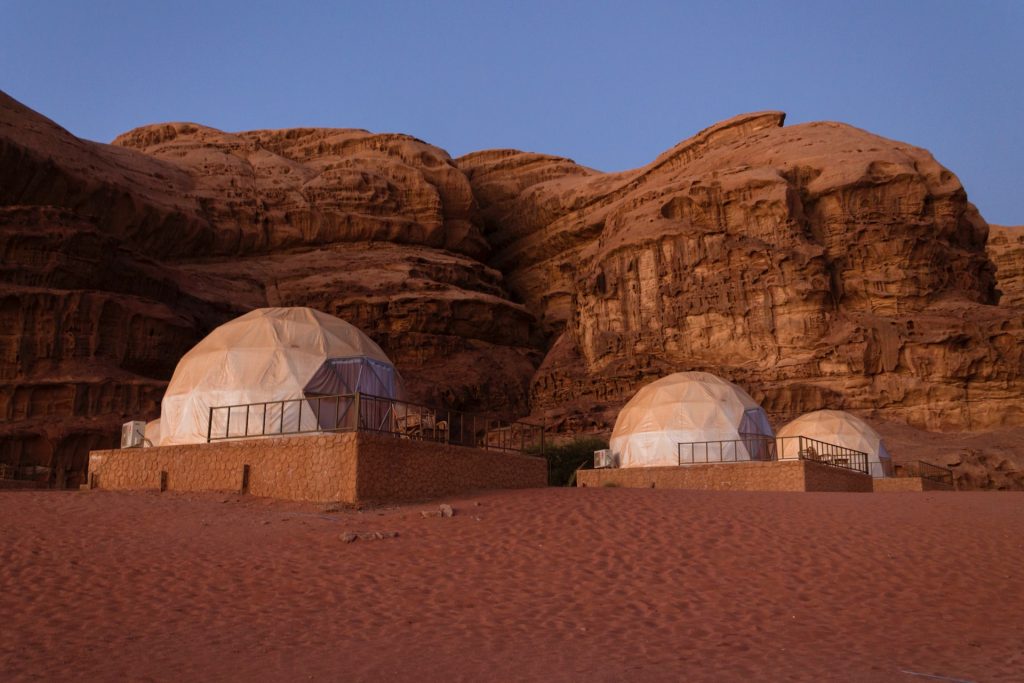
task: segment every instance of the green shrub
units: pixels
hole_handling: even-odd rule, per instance
[[[575,485],[575,472],[582,467],[588,469],[593,467],[593,451],[609,447],[606,439],[591,435],[578,437],[571,441],[557,445],[550,445],[545,448],[544,456],[548,464],[548,482],[550,486],[566,486]]]

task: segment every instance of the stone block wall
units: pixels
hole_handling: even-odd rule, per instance
[[[542,458],[527,456],[514,452],[477,449],[359,432],[357,494],[359,501],[378,502],[424,499],[478,489],[547,487],[547,462]]]
[[[951,491],[956,490],[948,484],[918,477],[892,477],[888,478],[875,480],[873,489],[877,492],[912,492],[935,491]]]
[[[166,447],[93,451],[90,455],[88,477],[91,487],[112,490],[242,491],[246,465],[248,469],[247,492],[252,495],[302,501],[355,503],[420,500],[478,489],[546,486],[546,461],[518,454],[470,448],[363,433],[340,433],[252,439]]]
[[[812,461],[795,461],[803,465],[804,481],[804,491],[811,492],[873,492],[874,479],[869,475]]]
[[[680,466],[581,470],[577,473],[577,487],[616,486],[636,488],[661,488],[699,490],[770,491],[838,491],[871,492],[872,482],[869,476],[813,462],[798,460],[783,461],[722,463]]]
[[[166,489],[186,491],[242,491],[244,465],[249,465],[248,493],[252,495],[304,501],[355,501],[356,446],[355,433],[279,437],[160,447],[95,451],[90,454],[88,480],[98,488],[113,490],[156,489],[161,488],[161,473],[166,472]]]

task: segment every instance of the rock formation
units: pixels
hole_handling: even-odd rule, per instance
[[[496,247],[495,263],[555,341],[532,383],[532,408],[555,411],[575,426],[602,425],[640,385],[672,370],[708,369],[740,382],[781,418],[828,406],[896,418],[927,429],[985,429],[1024,422],[1024,405],[1006,401],[1022,396],[1021,310],[998,306],[992,264],[984,253],[988,227],[968,200],[958,180],[924,151],[841,124],[821,123],[782,127],[783,114],[770,112],[738,117],[709,128],[636,171],[603,175],[554,158],[511,152],[481,152],[457,160],[477,190],[488,238]]]
[[[373,336],[396,362],[419,400],[513,416],[531,415],[566,433],[609,429],[617,410],[641,385],[671,371],[698,369],[713,371],[746,387],[778,422],[817,408],[844,408],[920,430],[974,432],[1023,426],[1024,245],[1012,229],[988,228],[955,177],[923,150],[835,122],[783,126],[784,114],[767,112],[736,117],[700,132],[639,169],[608,175],[557,157],[509,150],[482,151],[456,159],[416,138],[346,129],[301,129],[228,133],[186,122],[142,127],[103,145],[80,140],[6,96],[0,96],[0,417],[0,459],[79,473],[88,447],[113,444],[120,421],[155,417],[162,389],[180,355],[216,324],[258,305],[308,305],[343,317]]]
[[[468,181],[444,152],[411,137],[350,130],[260,131],[233,135],[190,124],[150,126],[127,133],[108,146],[80,140],[6,96],[0,96],[0,335],[0,463],[46,466],[51,481],[83,472],[89,448],[114,446],[122,421],[156,418],[163,389],[179,357],[215,325],[256,306],[309,305],[350,320],[381,343],[402,371],[415,399],[514,416],[528,413],[528,381],[542,355],[533,336],[532,315],[508,297],[501,273],[485,264],[488,248],[474,221],[475,201]]]
[[[1024,306],[1024,226],[1012,227],[991,225],[987,247],[987,252],[996,269],[997,286],[1001,293],[1000,304],[1004,306]]]

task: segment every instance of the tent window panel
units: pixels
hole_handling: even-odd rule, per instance
[[[304,389],[305,395],[327,395],[350,394],[358,392],[388,398],[400,398],[401,386],[396,371],[389,365],[366,358],[348,358],[344,359],[330,359],[321,366]]]
[[[357,392],[365,396],[383,397],[387,401],[364,399],[359,407],[361,428],[392,431],[391,421],[395,420],[396,408],[389,400],[402,398],[402,390],[400,378],[392,366],[369,358],[330,358],[320,368],[304,389],[304,394],[311,404],[318,405],[319,428],[327,430],[350,430],[356,428],[356,416],[354,406],[354,396]]]

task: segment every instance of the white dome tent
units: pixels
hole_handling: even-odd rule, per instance
[[[802,415],[784,426],[779,432],[780,448],[779,458],[797,458],[798,441],[792,438],[801,436],[866,453],[869,473],[874,477],[892,476],[893,472],[891,457],[884,445],[879,434],[862,419],[848,412],[835,410],[821,410]]]
[[[162,402],[159,429],[160,446],[207,442],[208,431],[214,438],[317,430],[326,422],[337,427],[339,415],[329,409],[339,405],[334,401],[317,402],[316,397],[360,392],[392,399],[404,398],[401,378],[381,348],[357,328],[347,322],[309,308],[258,308],[215,329],[180,359]],[[210,408],[271,403],[258,409],[216,410],[210,426]],[[285,408],[270,402],[306,399],[288,404]],[[245,431],[247,421],[259,422],[249,432]]]
[[[741,387],[709,373],[701,372],[680,372],[662,378],[640,389],[619,413],[610,442],[610,448],[622,467],[673,466],[683,464],[771,459],[773,447],[773,433],[764,410]]]

